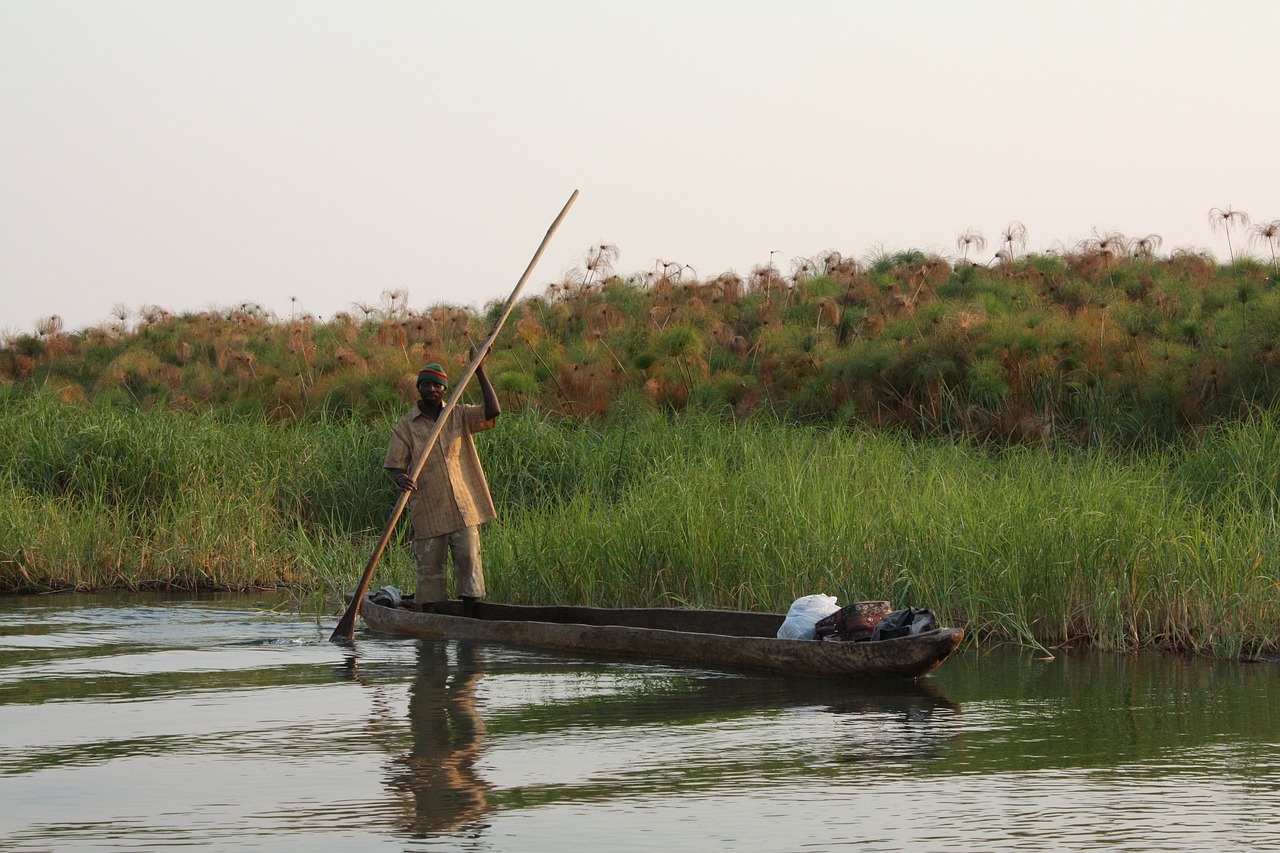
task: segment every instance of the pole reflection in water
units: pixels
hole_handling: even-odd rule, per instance
[[[487,731],[484,721],[476,706],[476,693],[484,665],[484,650],[470,645],[454,645],[457,655],[456,666],[450,667],[447,644],[438,642],[419,642],[415,678],[409,689],[408,717],[412,745],[408,754],[396,759],[398,767],[391,780],[392,787],[408,795],[406,828],[415,836],[463,827],[480,819],[489,809],[489,787],[475,769]]]

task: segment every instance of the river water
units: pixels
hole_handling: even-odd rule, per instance
[[[226,850],[721,851],[1280,850],[1280,665],[1075,653],[1048,661],[1016,648],[963,653],[917,683],[871,686],[720,671],[656,661],[573,657],[511,647],[383,638],[358,631],[354,650],[328,643],[336,618],[319,623],[262,597],[59,596],[0,598],[0,850],[14,851],[215,849]]]

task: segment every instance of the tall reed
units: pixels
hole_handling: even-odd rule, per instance
[[[815,592],[931,608],[981,641],[1012,641],[1044,647],[1083,641],[1109,648],[1166,647],[1231,656],[1280,652],[1280,612],[1275,608],[1278,487],[1273,462],[1280,447],[1280,424],[1270,414],[1208,435],[1200,445],[1115,456],[1100,450],[1043,447],[996,451],[958,442],[922,442],[894,433],[787,425],[762,418],[669,417],[638,406],[618,421],[572,422],[531,411],[501,417],[497,428],[477,437],[500,515],[482,534],[491,598],[515,602],[784,609],[798,596]],[[142,412],[61,403],[51,395],[10,395],[0,405],[0,588],[18,590],[162,586],[232,588],[281,585],[340,609],[340,595],[359,575],[396,495],[381,466],[390,420],[348,418],[284,424],[253,417]],[[381,562],[374,584],[412,589],[412,559],[398,538]]]

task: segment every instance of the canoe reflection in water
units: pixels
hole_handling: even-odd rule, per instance
[[[565,804],[631,802],[639,795],[669,801],[691,796],[714,797],[717,791],[757,791],[761,796],[790,782],[842,777],[847,764],[944,766],[959,734],[959,708],[926,679],[889,679],[854,686],[838,679],[797,678],[755,671],[712,670],[608,656],[567,656],[474,642],[425,639],[416,641],[416,666],[408,692],[408,748],[392,759],[386,785],[397,793],[398,822],[408,836],[480,837],[507,809],[552,809]],[[493,692],[506,698],[499,709],[492,706]]]
[[[407,829],[416,836],[460,827],[480,819],[489,809],[489,785],[482,780],[476,768],[486,732],[485,722],[476,707],[476,690],[484,665],[484,650],[472,644],[451,644],[457,653],[456,665],[450,667],[446,643],[419,642],[416,677],[410,687],[408,708],[412,747],[409,753],[396,761],[401,766],[391,779],[391,786],[411,796],[412,811],[406,818]]]

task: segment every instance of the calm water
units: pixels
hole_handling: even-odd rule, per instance
[[[58,597],[0,599],[0,849],[17,851],[215,849],[342,851],[377,850],[597,850],[932,851],[1017,850],[1231,851],[1280,849],[1280,666],[1097,655],[1044,660],[1013,650],[963,655],[917,685],[860,688],[816,681],[715,671],[647,661],[573,658],[514,648],[358,636],[354,652],[326,642],[336,618],[320,625],[255,598]]]

